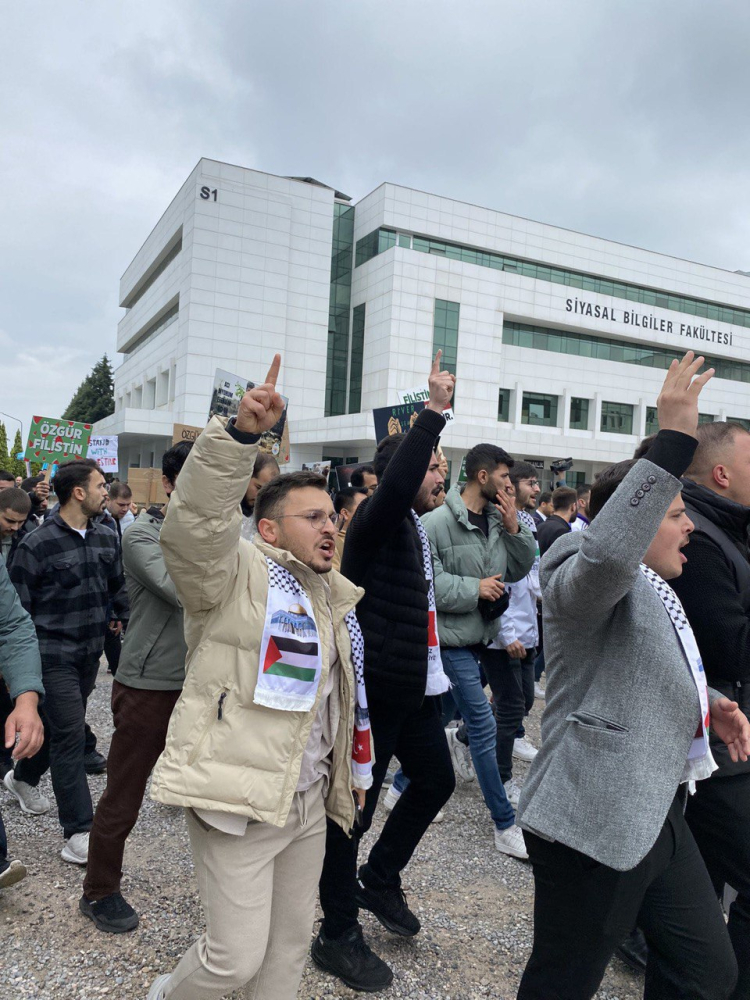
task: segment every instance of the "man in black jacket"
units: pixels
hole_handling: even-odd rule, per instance
[[[540,553],[542,557],[557,538],[571,531],[571,521],[577,517],[578,509],[578,499],[576,490],[568,487],[558,487],[552,494],[553,513],[538,528],[537,533]]]
[[[750,570],[748,540],[750,525],[750,434],[738,424],[717,422],[698,427],[699,446],[684,479],[683,498],[694,527],[682,576],[673,582],[695,634],[709,685],[739,704],[746,715],[750,710]],[[746,1000],[750,995],[750,761],[733,763],[724,744],[712,737],[711,747],[719,768],[709,780],[699,782],[685,814],[718,893],[727,883],[739,893],[729,912],[729,930],[739,966],[739,980],[732,1000]]]
[[[370,910],[388,930],[408,938],[418,933],[421,924],[407,906],[399,877],[424,834],[455,788],[455,779],[440,714],[440,695],[450,687],[440,662],[429,543],[418,516],[434,509],[443,484],[435,449],[446,419],[441,414],[452,398],[455,380],[451,373],[439,370],[439,351],[429,377],[430,399],[407,435],[381,440],[373,463],[379,484],[377,490],[360,504],[348,529],[341,572],[366,592],[356,611],[365,640],[364,670],[375,756],[372,788],[368,790],[362,822],[351,841],[333,822],[328,822],[325,860],[319,888],[324,922],[311,950],[314,961],[356,990],[375,991],[386,988],[393,979],[390,968],[365,944],[358,920],[358,906]],[[356,870],[358,841],[370,826],[387,766],[394,754],[410,782],[388,819],[365,864]]]

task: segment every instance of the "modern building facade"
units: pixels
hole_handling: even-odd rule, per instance
[[[280,388],[290,399],[291,469],[312,461],[370,460],[375,442],[371,409],[398,402],[398,392],[423,385],[437,348],[458,378],[454,421],[442,439],[455,478],[462,455],[478,441],[491,441],[547,470],[551,460],[572,456],[574,463],[568,482],[589,481],[603,465],[629,457],[641,438],[655,428],[656,398],[670,360],[690,348],[705,354],[718,373],[702,395],[703,420],[737,419],[750,427],[750,277],[593,237],[387,183],[357,202],[309,178],[287,178],[201,159],[126,271],[121,281],[120,302],[127,311],[119,324],[117,348],[125,357],[115,376],[116,413],[96,426],[99,433],[120,434],[120,467],[155,465],[171,440],[173,424],[204,424],[217,367],[254,380],[263,376],[274,350],[284,355]]]

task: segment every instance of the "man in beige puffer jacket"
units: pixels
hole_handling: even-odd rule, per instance
[[[292,1000],[296,997],[308,946],[325,843],[326,814],[349,833],[355,820],[351,758],[356,686],[349,615],[364,592],[331,569],[336,531],[334,511],[323,478],[307,472],[282,476],[259,492],[255,508],[258,533],[253,544],[240,538],[242,500],[253,470],[260,435],[278,421],[284,404],[275,387],[281,358],[277,354],[265,384],[245,393],[237,417],[226,425],[215,416],[197,441],[182,471],[160,535],[166,564],[185,611],[188,652],[185,686],[171,718],[166,747],[154,771],[152,797],[161,802],[184,807],[207,928],[170,975],[157,978],[147,1000],[206,1000],[225,996],[249,983],[254,1000]],[[261,647],[268,643],[267,608],[291,587],[299,591],[310,610],[319,677],[307,711],[269,707],[258,694],[264,686],[279,686],[267,652],[260,672]],[[357,800],[363,804],[364,790],[356,791]],[[291,603],[293,615],[304,610]]]

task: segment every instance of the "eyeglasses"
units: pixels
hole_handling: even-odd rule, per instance
[[[523,479],[518,481],[519,482],[527,483],[530,487],[540,486],[538,479]]]
[[[319,531],[323,530],[329,518],[335,528],[341,519],[341,515],[334,512],[330,514],[323,510],[316,510],[310,512],[297,514],[279,515],[275,520],[291,517],[303,518],[307,520],[313,528]]]

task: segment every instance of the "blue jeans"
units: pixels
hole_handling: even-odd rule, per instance
[[[487,806],[498,829],[506,829],[515,823],[515,813],[507,797],[499,772],[496,754],[496,724],[492,709],[484,692],[480,672],[480,663],[477,655],[468,648],[441,649],[443,668],[453,685],[451,693],[466,724],[472,760],[478,781]]]

